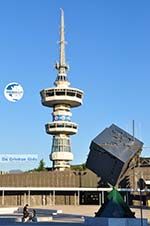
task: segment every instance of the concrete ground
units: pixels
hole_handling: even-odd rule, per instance
[[[62,205],[58,206],[60,205],[54,205],[56,206],[51,206],[47,208],[46,206],[46,210],[47,209],[62,210],[63,213],[66,214],[85,216],[94,216],[94,213],[98,211],[100,207],[97,205],[85,205],[75,206]],[[150,222],[150,209],[143,209],[143,218],[145,218],[149,219]],[[135,212],[135,216],[138,218],[140,218],[140,209],[138,208],[131,208],[132,211]],[[40,207],[41,209],[45,207]]]
[[[56,226],[80,226],[84,225],[84,216],[94,216],[94,213],[98,211],[99,208],[100,207],[95,205],[91,206],[83,206],[68,206],[64,205],[66,206],[58,206],[32,207],[29,208],[36,208],[42,212],[44,211],[46,216],[48,216],[52,214],[51,210],[55,210],[55,214],[56,212],[56,210],[62,210],[62,213],[53,215],[53,220],[49,222],[31,223],[25,223],[26,226],[33,225],[31,224],[43,226],[45,225]],[[143,212],[143,218],[147,218],[149,221],[150,223],[150,209],[144,209]],[[135,216],[138,218],[140,218],[140,209],[136,208],[131,208],[134,213],[135,211]],[[22,223],[13,223],[9,224],[5,224],[5,225],[10,226],[16,225],[18,226],[25,225]],[[20,215],[22,214],[21,212]]]
[[[53,209],[62,210],[62,214],[53,217],[53,223],[55,223],[50,225],[53,226],[61,226],[65,225],[68,226],[81,226],[84,222],[84,216],[90,216],[94,217],[95,215],[94,213],[98,211],[99,210],[99,206],[95,205],[91,205],[89,206],[85,205],[75,206],[68,206],[64,205],[66,206],[52,206],[51,208]],[[150,209],[142,209],[143,217],[144,218],[148,219],[148,223],[150,224]],[[135,212],[136,219],[141,217],[141,213],[139,208],[131,208],[132,211]],[[61,224],[64,223],[66,224]]]

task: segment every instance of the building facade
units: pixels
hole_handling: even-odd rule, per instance
[[[79,171],[69,170],[64,171],[37,172],[22,173],[18,174],[8,174],[0,175],[0,206],[22,206],[27,203],[33,206],[40,206],[63,205],[99,205],[103,204],[106,199],[108,192],[113,188],[104,185],[100,183],[100,178],[93,173],[89,170]],[[142,193],[143,206],[150,206],[150,165],[136,167],[134,169],[130,169],[125,176],[125,180],[127,187],[119,187],[121,193],[124,199],[128,204],[133,205],[139,205],[140,199],[139,192],[137,188],[137,182],[139,178],[143,175],[142,177],[145,181],[147,186]],[[136,184],[135,188],[132,187]]]

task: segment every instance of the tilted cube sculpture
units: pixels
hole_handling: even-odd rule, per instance
[[[92,140],[90,147],[90,151],[86,164],[87,167],[99,176],[100,176],[102,180],[114,186],[116,185],[118,181],[120,176],[125,172],[128,167],[128,165],[133,158],[141,151],[143,144],[142,142],[131,135],[117,126],[113,124],[108,128],[104,130],[97,136]]]

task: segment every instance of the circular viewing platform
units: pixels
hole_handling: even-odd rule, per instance
[[[78,129],[77,124],[70,122],[61,121],[57,121],[55,122],[49,123],[45,125],[46,131],[46,133],[53,135],[61,133],[66,133],[64,134],[71,135],[76,134]]]
[[[43,105],[49,107],[53,107],[54,105],[61,104],[66,104],[71,106],[72,107],[77,107],[81,105],[82,104],[83,92],[81,90],[74,88],[68,88],[70,87],[64,88],[60,88],[56,87],[58,88],[48,88],[41,91],[40,93],[42,100],[41,100]]]

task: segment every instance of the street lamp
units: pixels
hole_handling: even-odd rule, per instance
[[[140,206],[141,220],[141,226],[143,226],[143,217],[142,204],[142,191],[145,187],[146,186],[145,181],[141,178],[140,178],[137,183],[138,186],[140,190]]]

